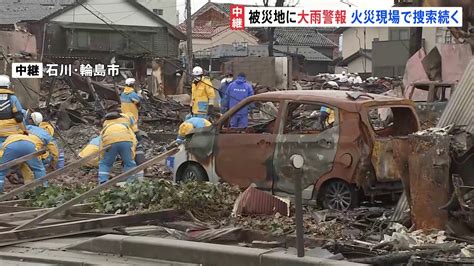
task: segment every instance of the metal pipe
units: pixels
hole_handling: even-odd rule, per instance
[[[296,214],[295,212],[296,220],[296,236],[297,256],[300,257],[304,257],[304,233],[303,224],[302,201],[302,194],[301,175],[297,175],[295,179],[295,204]]]
[[[303,221],[302,198],[302,187],[301,180],[303,171],[304,159],[301,155],[295,154],[290,157],[291,165],[293,166],[294,170],[295,205],[296,213],[295,211],[296,225],[296,235],[297,257],[304,257],[304,234]]]

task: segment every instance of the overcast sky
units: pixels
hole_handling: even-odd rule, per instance
[[[300,0],[298,6],[306,6],[314,8],[341,7],[348,6],[345,4],[341,3],[341,0],[304,0]],[[350,2],[356,6],[360,7],[364,7],[379,8],[389,7],[393,5],[393,0],[343,0],[342,1],[346,2]],[[263,0],[212,0],[212,2],[221,3],[228,3],[245,4],[252,5],[254,4],[263,5]],[[184,20],[185,8],[185,0],[176,0],[178,8],[180,15],[180,22]],[[193,13],[206,3],[209,1],[207,0],[191,0],[192,10]],[[285,0],[291,3],[297,3],[298,0]],[[270,3],[274,4],[276,0],[270,0]]]

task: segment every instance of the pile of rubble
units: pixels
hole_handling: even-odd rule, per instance
[[[370,93],[381,94],[402,86],[402,80],[398,78],[383,77],[385,78],[369,77],[364,81],[358,76],[353,77],[350,73],[347,77],[345,74],[323,74],[302,80],[294,81],[292,87],[293,90],[312,90],[335,89],[359,91]]]

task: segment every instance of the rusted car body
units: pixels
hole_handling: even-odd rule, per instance
[[[327,208],[346,209],[356,206],[360,194],[372,196],[402,191],[401,179],[406,169],[407,155],[406,150],[407,135],[419,130],[419,123],[414,106],[411,100],[371,94],[367,94],[355,100],[348,97],[349,91],[292,91],[263,93],[246,99],[223,115],[220,120],[211,127],[196,130],[176,155],[167,159],[167,165],[173,171],[175,182],[195,178],[212,182],[224,181],[244,187],[254,184],[259,188],[277,193],[294,193],[294,178],[301,178],[304,190],[303,196],[306,200],[317,199]],[[265,109],[261,102],[274,104],[272,117],[267,110],[263,123],[250,124],[246,129],[229,128],[227,124],[231,116],[243,107],[250,105],[258,106],[257,110]],[[312,129],[312,116],[322,106],[329,107],[334,113],[334,121],[330,126],[323,129]],[[375,127],[371,118],[375,114],[380,116],[380,109],[386,109],[391,111],[389,126],[382,129]],[[290,157],[295,154],[303,155],[304,161],[302,172],[295,172],[290,163]],[[327,198],[328,193],[332,193],[333,198]],[[305,113],[313,112],[308,117]]]

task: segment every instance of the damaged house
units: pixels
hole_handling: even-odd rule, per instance
[[[193,54],[201,66],[212,71],[222,70],[222,63],[239,57],[254,56],[264,57],[268,56],[268,41],[266,30],[262,28],[254,28],[241,31],[234,31],[229,29],[230,11],[230,3],[220,3],[208,2],[192,15],[193,32]],[[339,35],[334,33],[332,29],[276,28],[274,36],[274,55],[278,57],[291,57],[293,61],[293,69],[310,75],[331,71],[330,62],[337,56]],[[177,26],[182,32],[186,32],[186,27],[184,23]],[[181,48],[184,52],[186,43],[182,43]]]
[[[1,20],[2,28],[16,29],[20,27],[36,36],[37,49],[39,59],[46,63],[66,64],[79,63],[89,63],[93,65],[98,63],[107,64],[114,63],[120,65],[121,72],[128,71],[137,78],[142,81],[152,73],[153,59],[162,58],[177,60],[179,42],[185,39],[185,35],[164,19],[135,0],[123,0],[117,1],[112,5],[96,0],[70,1],[72,0],[50,1],[45,0],[37,1],[9,1],[0,3],[2,9],[11,10],[12,18],[8,22],[5,18]],[[175,67],[168,67],[173,69],[167,72],[174,73]],[[165,77],[160,77],[162,81]]]

